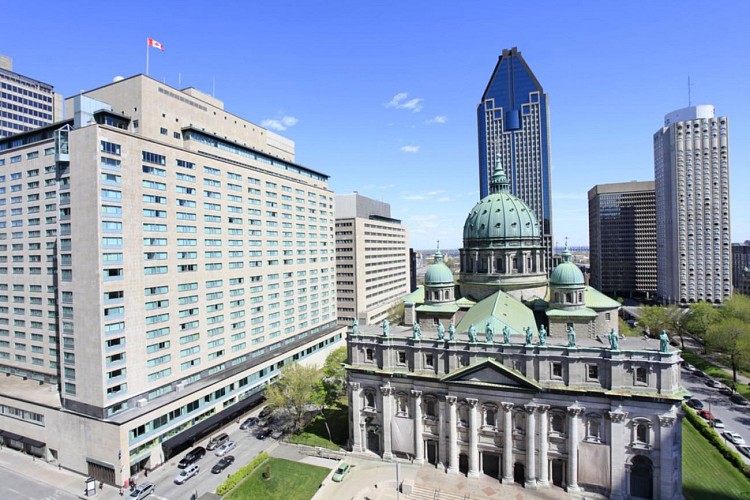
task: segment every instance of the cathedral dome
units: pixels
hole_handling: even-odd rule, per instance
[[[579,287],[585,285],[583,274],[578,266],[572,262],[572,254],[566,244],[566,246],[562,254],[563,260],[553,271],[549,281],[551,286],[560,287]]]
[[[438,249],[434,255],[434,263],[427,267],[424,283],[426,287],[436,287],[450,285],[454,284],[454,279],[453,274],[449,267],[444,263],[442,254]]]
[[[478,202],[470,212],[465,222],[464,229],[464,245],[468,247],[473,246],[479,241],[501,243],[505,240],[515,241],[522,240],[528,240],[541,241],[540,225],[534,212],[525,202],[510,193],[509,184],[502,167],[495,169],[491,184],[491,193]]]

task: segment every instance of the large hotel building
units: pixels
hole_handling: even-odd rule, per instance
[[[334,198],[324,174],[295,163],[294,142],[225,111],[221,101],[191,88],[179,90],[140,74],[66,99],[67,120],[0,140],[0,372],[0,442],[112,484],[121,484],[133,471],[156,466],[245,410],[285,363],[297,361],[321,363],[330,348],[342,340],[343,327],[337,327],[334,240]]]
[[[731,295],[732,291],[729,185],[729,147],[728,120],[726,116],[716,117],[713,105],[697,105],[666,114],[664,125],[654,135],[656,230],[658,279],[657,292],[662,302],[684,304],[702,301],[720,303]]]
[[[400,302],[401,298],[410,292],[410,260],[408,228],[401,224],[400,220],[391,218],[391,208],[389,204],[354,193],[336,196],[336,277],[339,320],[349,325],[356,318],[361,325],[378,323],[387,318],[392,307]]]

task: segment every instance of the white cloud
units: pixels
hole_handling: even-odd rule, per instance
[[[450,197],[445,196],[447,197],[442,197],[435,200],[436,202],[440,202],[442,203],[451,201]]]
[[[300,121],[295,117],[286,115],[282,117],[277,119],[265,119],[260,123],[263,127],[279,131],[283,131],[290,127],[295,125]]]
[[[405,109],[410,110],[414,112],[418,112],[423,109],[423,105],[424,99],[420,98],[414,98],[407,100],[409,94],[405,92],[400,92],[393,97],[389,102],[385,104],[385,107],[392,107],[396,109]]]
[[[426,124],[443,124],[447,122],[448,120],[447,116],[443,115],[438,115],[433,118],[425,121]]]
[[[420,146],[416,145],[405,145],[400,148],[400,151],[408,153],[415,153],[419,152],[420,148]]]

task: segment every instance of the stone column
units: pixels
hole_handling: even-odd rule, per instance
[[[577,483],[578,471],[578,417],[582,414],[585,409],[577,406],[572,406],[567,408],[568,412],[569,428],[568,451],[568,483],[566,491],[571,492],[579,492],[581,491]]]
[[[444,400],[439,400],[438,403],[439,409],[438,416],[439,420],[438,425],[439,438],[438,451],[438,461],[441,466],[447,468],[447,445],[445,428],[446,424],[445,412],[446,404]]]
[[[446,396],[446,402],[448,406],[448,410],[449,418],[448,417],[449,435],[448,464],[447,473],[458,473],[459,469],[459,460],[457,419],[457,409],[456,404],[457,398],[454,396]]]
[[[549,485],[549,470],[548,451],[549,447],[548,434],[548,411],[550,407],[549,405],[537,405],[536,409],[539,415],[539,469],[537,485],[545,487]]]
[[[415,390],[411,390],[411,395],[413,396],[414,406],[414,421],[415,453],[414,462],[420,465],[424,463],[424,449],[423,426],[423,421],[421,403],[422,391]]]
[[[658,418],[660,424],[659,431],[659,444],[660,468],[658,482],[657,481],[659,493],[657,493],[657,498],[676,498],[673,477],[673,473],[676,467],[675,461],[682,458],[674,455],[672,444],[677,433],[674,428],[676,418],[673,414],[669,414],[663,415],[659,415]]]
[[[536,404],[523,405],[527,415],[526,420],[526,437],[527,441],[526,448],[526,479],[524,487],[530,489],[536,489],[536,442],[535,444],[536,425],[535,412],[536,408]]]
[[[479,453],[478,448],[479,430],[478,407],[477,409],[478,399],[467,398],[466,400],[470,407],[469,414],[469,468],[467,477],[479,477]]]
[[[389,384],[380,387],[382,398],[382,428],[383,450],[382,457],[387,460],[393,459],[392,449],[391,432],[391,423],[393,416],[392,400],[393,388]]]
[[[619,500],[624,499],[626,490],[624,481],[626,476],[625,463],[625,458],[623,451],[625,448],[625,440],[626,432],[624,423],[628,413],[623,411],[621,407],[616,410],[608,413],[610,421],[610,426],[609,430],[610,434],[611,472],[610,499]]]
[[[349,382],[351,398],[352,426],[352,451],[356,453],[360,453],[363,451],[362,428],[361,403],[361,384],[358,382]]]
[[[503,450],[503,467],[502,484],[511,484],[514,482],[513,471],[513,438],[512,434],[513,430],[512,413],[513,403],[507,403],[503,402],[501,405],[504,412],[503,419],[503,437],[504,441]]]

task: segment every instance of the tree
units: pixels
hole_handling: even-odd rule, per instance
[[[655,337],[658,335],[661,330],[668,329],[669,321],[667,310],[660,306],[642,306],[640,309],[641,315],[639,319],[640,324],[649,330],[650,336]]]
[[[709,325],[706,336],[706,342],[710,347],[723,353],[727,356],[733,372],[733,380],[736,385],[737,379],[737,370],[747,365],[750,361],[750,324],[743,320],[735,317],[724,317],[719,322]]]
[[[685,326],[687,330],[695,336],[704,341],[704,347],[707,332],[710,325],[720,320],[720,310],[712,304],[707,302],[700,302],[690,305],[690,307]]]
[[[321,404],[321,397],[320,384],[322,377],[322,373],[317,367],[305,365],[300,363],[290,363],[282,368],[281,372],[275,382],[267,387],[265,394],[268,406],[273,410],[283,411],[292,418],[292,430],[296,432],[304,424],[303,419],[308,406]]]
[[[344,392],[346,385],[346,371],[344,367],[348,356],[346,347],[343,346],[336,349],[329,354],[323,366],[322,371],[323,379],[322,377],[323,390],[325,394],[324,399],[325,406],[334,406]]]
[[[394,304],[388,309],[387,318],[389,322],[394,325],[399,325],[403,324],[404,318],[404,301],[399,301]]]

